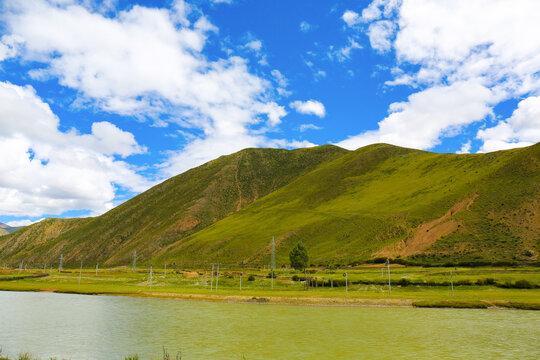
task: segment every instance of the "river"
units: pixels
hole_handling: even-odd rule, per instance
[[[181,349],[184,360],[197,359],[277,359],[540,359],[540,312],[513,310],[494,310],[334,307],[218,303],[177,300],[28,292],[0,292],[0,345],[4,355],[14,359],[19,352],[28,352],[43,360],[55,357],[59,359],[110,360],[137,353],[140,359],[161,359],[163,345],[173,356]]]

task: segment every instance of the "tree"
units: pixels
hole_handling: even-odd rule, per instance
[[[308,253],[306,248],[302,242],[300,242],[290,251],[289,256],[291,265],[294,269],[299,270],[303,270],[307,267],[308,263]]]

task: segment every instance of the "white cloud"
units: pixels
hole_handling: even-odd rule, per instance
[[[290,103],[290,107],[296,110],[298,113],[310,115],[315,115],[321,118],[325,116],[326,113],[324,105],[320,102],[315,100],[309,100],[304,102],[300,101],[295,101]]]
[[[363,47],[352,37],[348,37],[348,44],[343,47],[337,49],[336,50],[334,46],[330,46],[330,50],[328,53],[329,58],[332,59],[336,58],[339,62],[343,62],[350,59],[352,51],[356,49],[360,49]]]
[[[518,108],[514,111],[511,117],[503,121],[500,121],[496,126],[478,131],[477,138],[482,140],[484,143],[480,150],[482,152],[488,152],[498,150],[532,145],[540,141],[540,96],[534,96],[523,100],[518,104]]]
[[[35,221],[34,221],[27,219],[10,221],[5,224],[9,225],[11,227],[15,227],[28,226],[39,222],[45,219],[43,218],[40,219]]]
[[[359,135],[350,137],[336,145],[349,149],[355,149],[369,144],[381,142],[420,149],[429,149],[440,143],[440,137],[454,136],[462,127],[474,122],[479,121],[492,114],[489,104],[494,100],[494,95],[489,89],[474,81],[455,83],[450,86],[441,86],[433,87],[411,95],[406,102],[394,103],[390,106],[390,114],[384,119],[378,123],[378,129],[365,132]]]
[[[289,83],[288,79],[279,71],[279,70],[275,69],[271,71],[271,74],[278,86],[277,86],[276,90],[280,96],[282,96],[286,97],[291,95],[291,91],[287,90]]]
[[[322,128],[314,124],[301,124],[299,128],[300,131],[303,132],[307,130],[318,130],[322,129]]]
[[[75,129],[65,132],[59,130],[60,122],[46,103],[41,100],[30,86],[23,87],[0,81],[0,153],[2,157],[0,164],[0,213],[15,216],[40,216],[44,214],[59,214],[68,210],[89,210],[99,212],[110,209],[118,186],[137,192],[148,188],[151,184],[136,173],[135,169],[126,163],[115,159],[114,155],[127,156],[143,152],[144,148],[137,144],[132,134],[121,130],[107,122],[93,123],[91,134],[79,134]]]
[[[488,120],[492,107],[502,101],[514,98],[536,96],[540,91],[540,38],[536,34],[540,33],[540,23],[532,14],[540,13],[540,2],[533,0],[519,0],[511,2],[503,0],[460,0],[450,1],[408,0],[399,1],[375,0],[362,13],[361,17],[348,16],[358,25],[351,29],[358,37],[360,32],[367,33],[373,50],[383,53],[394,49],[396,66],[392,71],[395,76],[394,80],[385,82],[387,86],[406,85],[419,89],[417,93],[410,96],[407,102],[390,105],[390,115],[379,123],[379,128],[351,137],[342,143],[350,147],[377,141],[391,142],[395,144],[429,149],[439,143],[441,138],[458,134],[461,128],[473,122]],[[477,137],[484,141],[483,151],[519,146],[540,140],[532,129],[538,125],[527,115],[524,121],[528,130],[517,130],[511,118],[492,128],[480,131]],[[470,92],[470,97],[460,95],[455,90],[461,87],[468,89],[479,88],[479,93]],[[434,108],[432,104],[438,104],[447,114]],[[424,119],[421,124],[418,119]]]
[[[456,151],[456,154],[466,154],[470,153],[471,147],[471,142],[470,140],[463,144],[460,150]]]
[[[210,153],[203,151],[188,163],[194,166],[217,156],[237,150],[239,145],[261,144],[269,141],[263,133],[279,125],[286,111],[272,99],[272,81],[249,72],[247,60],[236,56],[210,61],[202,54],[209,35],[219,32],[200,11],[195,11],[184,1],[176,0],[171,9],[149,8],[137,5],[108,17],[75,4],[53,4],[44,0],[29,0],[23,2],[8,0],[1,17],[10,36],[18,38],[20,45],[15,55],[23,61],[35,61],[42,66],[31,73],[36,79],[55,78],[64,86],[77,90],[81,97],[75,103],[84,106],[91,105],[104,111],[141,118],[150,118],[156,125],[163,126],[166,118],[180,126],[186,131],[198,130],[205,134],[180,150],[170,152],[171,159],[164,161],[163,175],[174,174],[186,169],[184,161],[178,162],[175,158],[188,156],[201,142],[217,150]],[[102,133],[116,131],[110,127],[96,124],[95,142]],[[250,41],[247,48],[257,51],[263,46],[259,41]],[[127,135],[122,138],[123,151],[118,153],[125,157],[125,148],[131,143]],[[281,87],[283,96],[288,91]],[[243,139],[235,143],[234,138]],[[111,145],[102,142],[101,146]]]
[[[372,23],[369,27],[367,33],[369,37],[371,46],[373,48],[379,52],[383,53],[389,51],[392,45],[391,38],[393,36],[395,29],[395,25],[391,21],[383,20]]]
[[[313,28],[313,26],[307,22],[306,21],[302,21],[300,24],[300,31],[306,33],[312,30]]]
[[[359,23],[361,19],[358,13],[355,12],[351,10],[347,10],[342,16],[343,21],[350,27],[351,27]]]
[[[260,52],[262,48],[262,42],[259,40],[254,40],[245,44],[245,46],[255,52]]]

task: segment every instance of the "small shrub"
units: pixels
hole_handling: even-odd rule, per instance
[[[411,284],[410,280],[409,280],[405,278],[402,278],[396,283],[401,286],[406,286]]]
[[[125,360],[139,360],[138,354],[133,354],[135,355],[130,355],[126,357],[125,356]]]
[[[412,304],[415,307],[440,308],[473,308],[484,309],[490,306],[486,303],[475,300],[464,300],[460,301],[456,300],[455,301],[445,300],[438,301],[437,299],[432,301],[417,301]]]
[[[249,281],[255,281],[255,279],[254,275],[250,274],[252,275],[249,275],[248,280]]]
[[[532,289],[535,287],[534,284],[533,284],[526,280],[519,280],[514,283],[513,287],[519,289]]]

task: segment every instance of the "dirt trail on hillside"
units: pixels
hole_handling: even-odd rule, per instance
[[[465,209],[469,211],[470,207],[479,194],[474,194],[472,197],[464,199],[456,204],[442,216],[429,222],[424,223],[417,228],[413,236],[391,245],[385,247],[373,255],[375,257],[390,257],[394,258],[398,256],[404,257],[419,253],[426,249],[442,237],[448,235],[456,230],[460,224],[457,220],[449,218]]]

